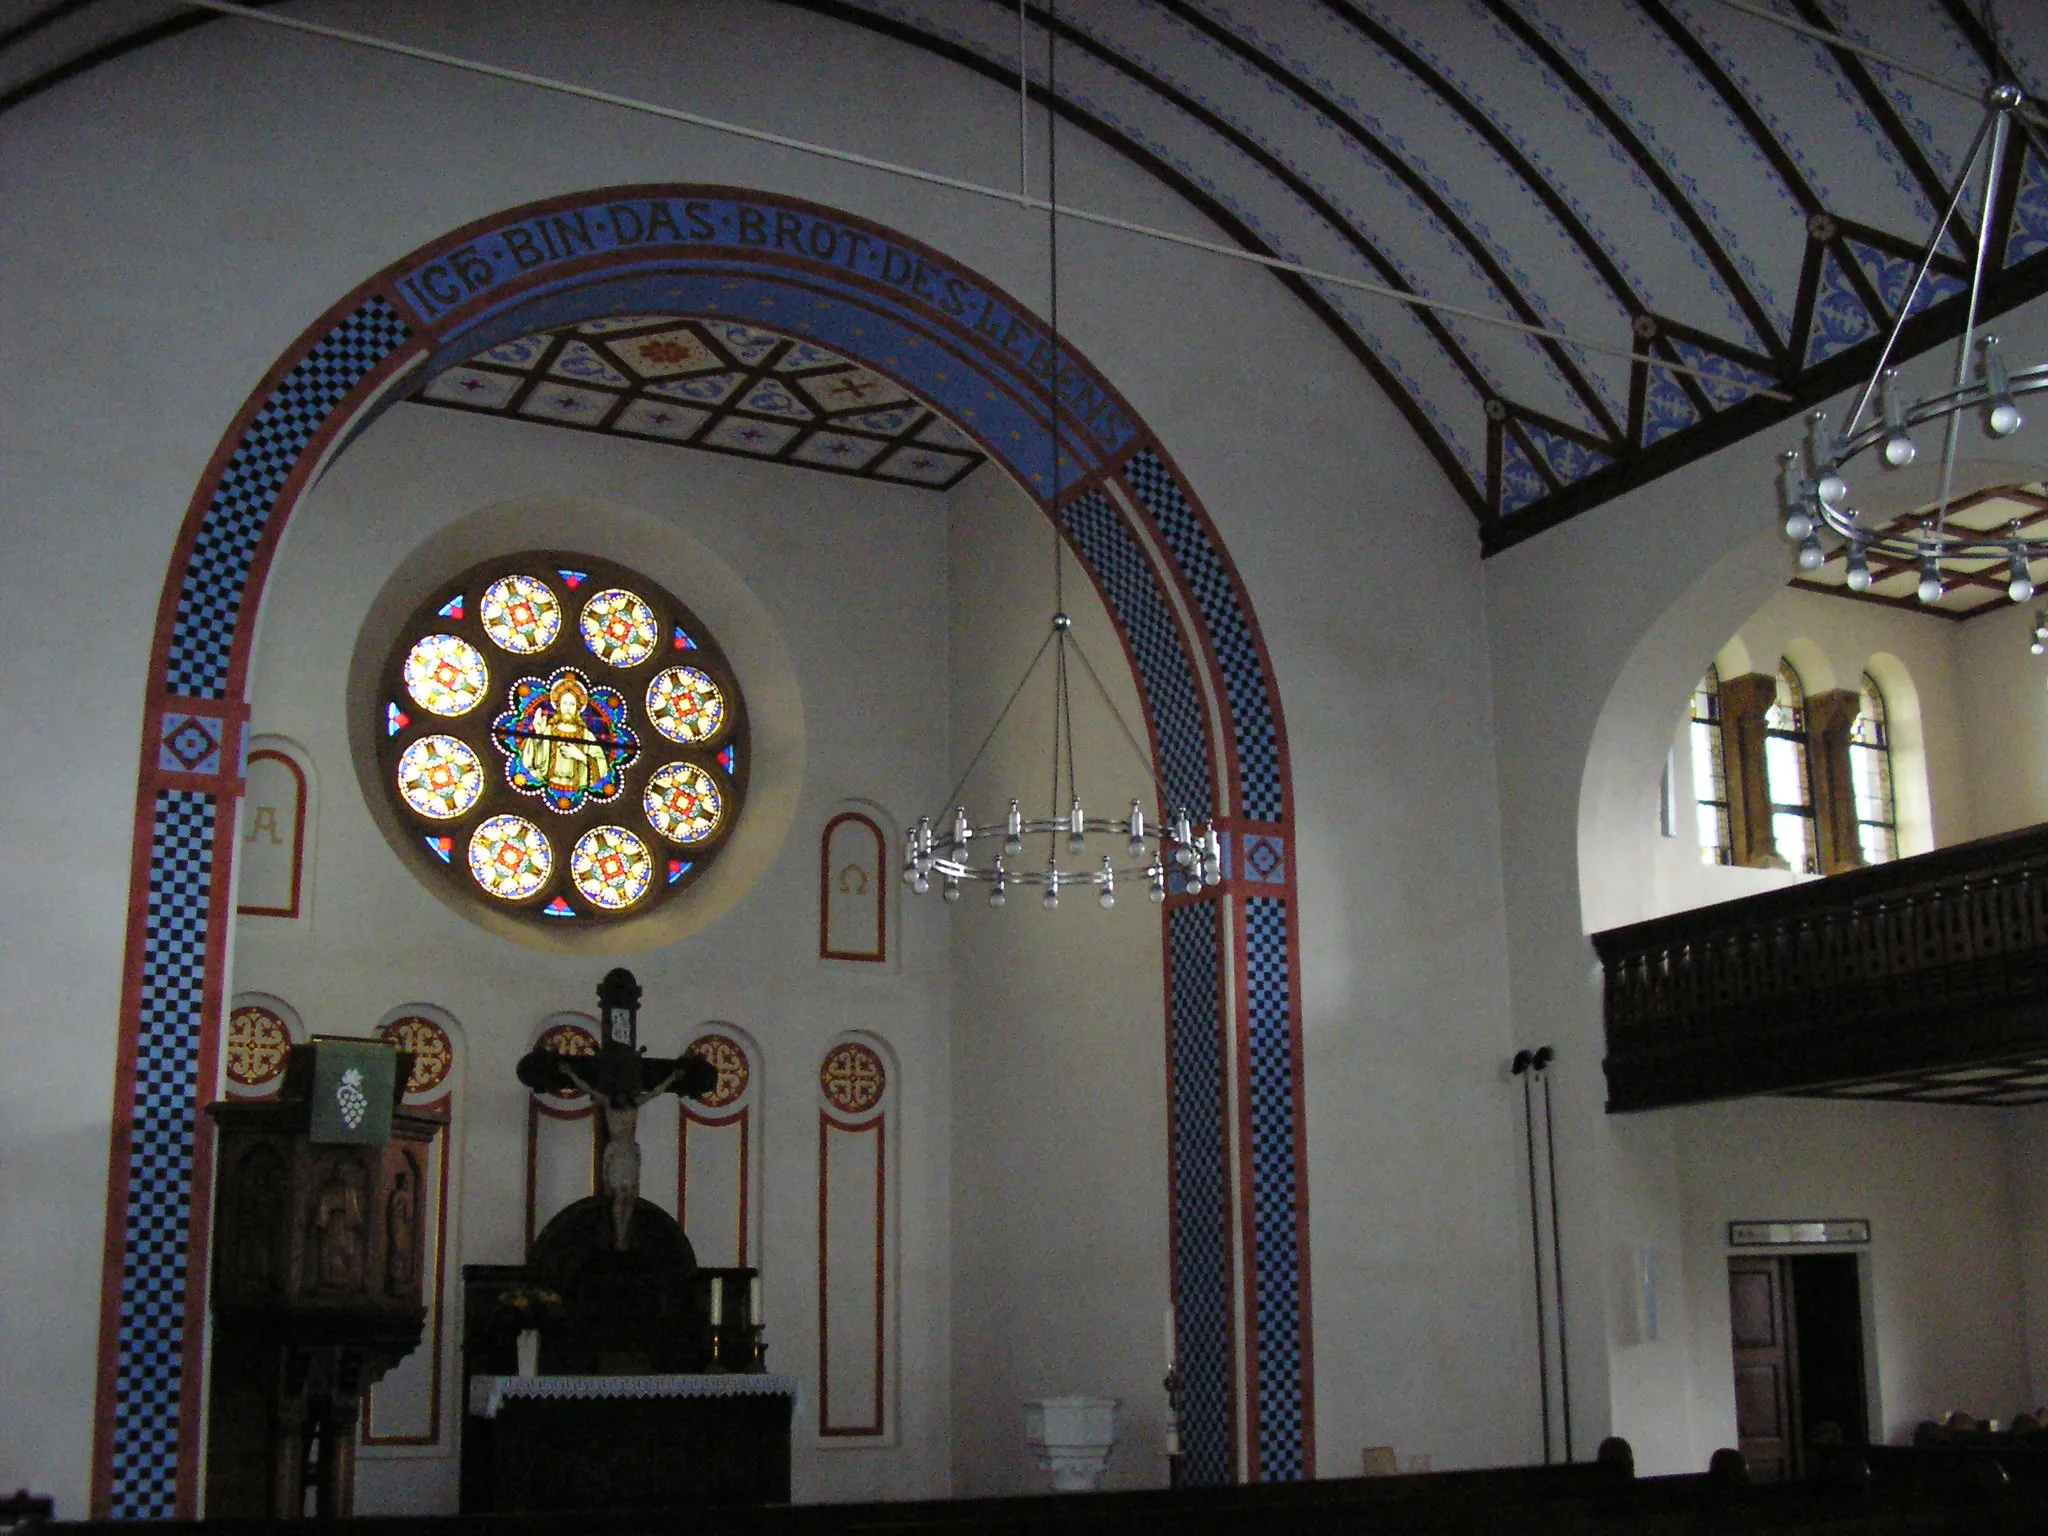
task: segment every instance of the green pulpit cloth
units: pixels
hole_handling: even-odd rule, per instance
[[[389,1139],[396,1082],[397,1048],[385,1042],[320,1038],[314,1042],[316,1052],[310,1107],[309,1139],[312,1143],[381,1145]]]

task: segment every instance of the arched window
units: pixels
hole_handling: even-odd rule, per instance
[[[1819,874],[1815,815],[1810,774],[1804,687],[1789,662],[1781,662],[1777,675],[1775,700],[1766,715],[1765,768],[1771,806],[1772,833],[1778,853],[1794,871]]]
[[[747,771],[746,710],[731,669],[702,621],[651,579],[598,558],[533,551],[479,565],[439,587],[417,608],[389,653],[377,706],[381,776],[409,835],[403,846],[419,868],[486,905],[552,926],[572,927],[638,916],[695,881],[722,848],[740,814]]]
[[[1733,864],[1731,806],[1724,745],[1721,689],[1718,668],[1710,664],[1692,696],[1689,734],[1701,858],[1706,864]]]
[[[1864,864],[1887,862],[1897,857],[1897,810],[1892,775],[1891,750],[1884,695],[1875,680],[1867,672],[1861,678],[1860,705],[1850,736],[1850,765],[1855,794],[1858,839]]]

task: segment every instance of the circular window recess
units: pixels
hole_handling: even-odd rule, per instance
[[[475,904],[557,932],[640,918],[703,877],[728,842],[743,810],[750,757],[745,704],[731,667],[705,623],[655,580],[594,555],[534,551],[479,563],[436,587],[401,626],[385,660],[375,706],[380,783],[420,865]]]

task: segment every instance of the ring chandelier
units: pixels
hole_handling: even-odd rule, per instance
[[[1140,800],[1133,799],[1126,819],[1087,816],[1075,776],[1069,655],[1076,656],[1149,777],[1149,762],[1080,646],[1063,605],[1063,553],[1057,525],[1053,535],[1054,612],[1048,634],[947,799],[955,804],[943,839],[931,815],[906,830],[903,878],[917,895],[928,892],[936,875],[947,903],[959,902],[964,883],[987,884],[989,906],[1003,908],[1012,885],[1040,889],[1046,910],[1058,908],[1061,890],[1078,885],[1094,887],[1100,907],[1113,908],[1118,879],[1145,881],[1153,903],[1165,901],[1171,864],[1179,871],[1180,889],[1191,894],[1221,880],[1221,840],[1212,823],[1197,833],[1184,806],[1163,824],[1148,821]],[[1046,817],[1025,818],[1018,798],[1009,798],[1005,820],[976,826],[957,797],[1049,650],[1054,655],[1051,792]],[[1062,462],[1056,382],[1061,374],[1057,201],[1056,64],[1057,0],[1050,0],[1046,32],[1049,313],[1051,364],[1045,375],[1052,495],[1059,494]],[[1090,853],[1089,836],[1122,838],[1131,862],[1119,869],[1114,855]],[[1043,867],[1025,864],[1026,839],[1046,838]],[[978,848],[996,848],[986,863],[977,863]],[[1063,850],[1072,867],[1060,865]]]
[[[1997,336],[1976,334],[1988,244],[1988,215],[2009,142],[2011,121],[2025,99],[2018,87],[2006,82],[1986,92],[1984,116],[1876,364],[1842,433],[1830,436],[1825,411],[1809,413],[1805,451],[1789,450],[1780,455],[1779,506],[1784,535],[1799,546],[1797,564],[1802,571],[1815,571],[1831,557],[1824,539],[1839,541],[1850,591],[1868,592],[1873,580],[1868,561],[1871,554],[1919,571],[1918,600],[1930,606],[1942,600],[1950,573],[2006,566],[2010,601],[2024,604],[2036,596],[2031,564],[2048,557],[2048,539],[2025,538],[2018,520],[1999,532],[1948,526],[1954,468],[1963,417],[1977,412],[1988,437],[2004,440],[2024,424],[2019,398],[2048,388],[2048,363],[2014,371],[2001,354]],[[1981,169],[1981,201],[1965,324],[1958,341],[1953,383],[1943,392],[1910,402],[1904,396],[1897,369],[1889,366],[1893,350],[1973,176]],[[1939,497],[1932,512],[1912,534],[1866,528],[1850,499],[1847,467],[1872,452],[1886,469],[1905,468],[1919,457],[1912,431],[1936,423],[1942,432]],[[2048,607],[2034,625],[2032,650],[2048,654]],[[1873,420],[1863,420],[1874,399],[1878,407]]]
[[[1140,801],[1134,799],[1125,819],[1087,816],[1075,778],[1069,669],[1070,647],[1141,762],[1144,756],[1071,630],[1070,616],[1056,611],[1047,636],[949,798],[954,800],[1049,650],[1054,653],[1052,792],[1047,816],[1026,819],[1017,798],[1010,798],[1003,822],[973,825],[964,804],[956,804],[943,836],[929,815],[906,832],[903,878],[917,895],[926,893],[936,875],[947,903],[960,901],[963,883],[986,883],[990,908],[1003,908],[1011,885],[1040,889],[1044,908],[1057,909],[1061,890],[1081,884],[1095,888],[1101,908],[1114,907],[1117,882],[1144,880],[1153,903],[1165,901],[1170,864],[1180,872],[1180,889],[1192,894],[1221,880],[1221,838],[1211,823],[1197,833],[1184,806],[1163,824],[1148,821]],[[1088,841],[1090,835],[1123,838],[1130,862],[1119,868],[1113,855],[1092,856]],[[1026,840],[1046,839],[1043,868],[1025,863]],[[996,849],[986,863],[976,863],[978,847]],[[1070,796],[1065,814],[1057,812],[1063,787]],[[1061,868],[1062,848],[1075,866]]]

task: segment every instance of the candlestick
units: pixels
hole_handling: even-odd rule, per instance
[[[1166,1369],[1170,1372],[1174,1369],[1177,1362],[1175,1316],[1173,1306],[1169,1303],[1163,1310],[1164,1348]]]
[[[710,1282],[710,1324],[715,1330],[722,1325],[722,1305],[723,1277],[714,1275]]]
[[[763,1316],[762,1303],[762,1277],[757,1273],[750,1278],[749,1293],[749,1324],[757,1328],[761,1325]]]

